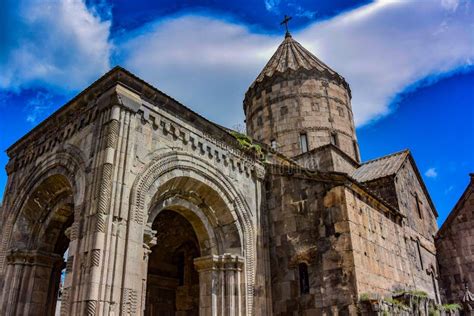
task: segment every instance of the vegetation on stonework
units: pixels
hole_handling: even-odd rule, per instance
[[[264,159],[264,155],[261,146],[258,144],[253,143],[253,140],[248,136],[244,134],[234,131],[232,131],[231,134],[238,141],[240,145],[243,149],[248,150],[255,152],[260,159]]]
[[[440,316],[440,311],[436,308],[430,307],[428,313],[429,316]]]
[[[403,308],[407,308],[409,307],[402,302],[396,299],[390,298],[385,298],[384,301],[393,305],[396,306]]]
[[[361,293],[359,299],[361,301],[366,301],[370,300],[370,296],[369,293]]]
[[[412,296],[416,298],[427,298],[428,296],[429,295],[425,292],[420,290],[401,290],[394,292],[394,294],[395,296],[404,295],[404,294]]]
[[[447,312],[455,312],[462,309],[461,305],[455,303],[453,304],[445,304],[441,305],[441,309]]]
[[[439,316],[441,315],[441,311],[443,311],[449,314],[453,314],[457,311],[463,310],[462,309],[462,307],[458,304],[453,303],[455,304],[450,304],[436,305],[432,307],[430,307],[428,314],[430,316]]]

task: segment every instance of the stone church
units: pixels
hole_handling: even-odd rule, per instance
[[[8,148],[7,181],[0,218],[0,315],[64,315],[390,315],[427,315],[440,302],[434,236],[437,230],[437,213],[410,152],[406,150],[365,162],[361,161],[351,105],[351,90],[345,79],[317,58],[288,34],[246,93],[243,102],[247,131],[245,135],[213,123],[123,68],[115,67]]]

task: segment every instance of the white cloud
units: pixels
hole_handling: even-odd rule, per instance
[[[188,106],[212,120],[228,126],[243,121],[242,101],[247,88],[256,77],[271,55],[281,39],[264,35],[253,34],[242,26],[203,16],[184,16],[179,18],[169,19],[146,26],[140,30],[138,36],[131,35],[128,40],[120,41],[123,55],[124,66],[151,83],[166,93],[178,99]]]
[[[278,7],[280,3],[280,0],[264,0],[265,7],[267,11],[272,12],[276,14],[280,14],[280,11]]]
[[[441,0],[441,3],[444,8],[454,11],[458,8],[459,4],[459,0]]]
[[[26,121],[33,124],[37,123],[39,118],[49,111],[52,106],[51,100],[52,102],[53,95],[47,92],[43,91],[39,91],[33,98],[29,99],[24,110],[28,113],[26,119]]]
[[[5,43],[0,50],[0,88],[7,89],[18,89],[35,86],[49,86],[66,90],[82,88],[88,83],[109,69],[109,59],[111,48],[109,37],[110,21],[102,21],[93,9],[88,9],[84,2],[79,0],[69,0],[40,2],[32,0],[21,2],[9,1],[1,6],[7,11],[6,28],[0,36],[5,39]]]
[[[432,167],[433,168],[429,168],[425,173],[425,176],[429,178],[436,178],[438,175],[436,168]]]
[[[474,49],[472,38],[474,15],[470,2],[439,1],[379,1],[342,14],[331,19],[312,24],[303,30],[292,33],[294,37],[347,79],[352,89],[355,118],[359,126],[390,112],[389,105],[400,92],[427,77],[433,78],[473,64]],[[122,46],[121,58],[127,68],[214,121],[230,126],[242,119],[242,101],[245,92],[282,40],[282,36],[272,36],[253,33],[243,26],[216,18],[197,16],[181,16],[152,23],[116,42]],[[276,1],[265,1],[268,9],[272,9]]]
[[[353,94],[353,101],[356,123],[360,125],[389,112],[388,106],[397,94],[416,82],[429,76],[438,76],[472,64],[474,59],[474,48],[472,35],[474,31],[474,18],[473,9],[467,0],[455,6],[444,1],[380,1],[343,14],[324,22],[315,24],[304,30],[298,35],[302,42],[347,79],[351,86]]]

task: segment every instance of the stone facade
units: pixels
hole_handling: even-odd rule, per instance
[[[424,315],[439,302],[438,272],[435,255],[436,212],[410,153],[405,151],[364,163],[360,162],[350,102],[350,89],[344,79],[288,36],[248,91],[244,103],[249,133],[256,141],[210,122],[122,68],[114,68],[9,148],[8,179],[0,215],[0,315],[52,315],[57,308],[56,299],[61,286],[60,315],[345,315],[395,313]],[[301,153],[303,133],[306,137],[305,152]]]
[[[472,313],[474,313],[474,295],[465,295],[474,289],[474,174],[471,174],[469,183],[465,191],[437,234],[436,243],[437,253],[441,279],[443,299],[449,303],[459,303]]]
[[[154,252],[162,249],[171,255],[178,254],[179,247],[186,246],[182,240],[169,241],[174,238],[156,230],[162,211],[174,212],[194,230],[194,249],[187,255],[184,268],[197,273],[198,279],[173,290],[178,296],[187,290],[199,293],[190,304],[197,304],[202,313],[207,314],[217,305],[227,308],[221,315],[266,314],[266,285],[264,276],[267,270],[262,237],[257,229],[261,219],[262,192],[264,168],[252,153],[246,152],[232,136],[121,68],[115,68],[19,141],[9,148],[8,180],[3,203],[0,258],[1,315],[48,315],[53,311],[62,264],[67,268],[63,287],[61,315],[135,315],[147,311],[146,288],[153,278],[148,269],[166,266],[172,288],[177,278],[171,264]],[[196,268],[189,266],[189,260],[196,261]],[[67,248],[67,258],[64,264],[62,258]],[[224,289],[237,288],[232,294]],[[216,289],[218,283],[222,290]]]

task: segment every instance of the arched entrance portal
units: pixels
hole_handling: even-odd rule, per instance
[[[74,221],[74,212],[73,189],[68,179],[60,174],[53,174],[46,177],[28,194],[17,216],[14,220],[13,232],[8,253],[2,301],[11,303],[0,308],[0,315],[55,315],[59,289],[61,282],[61,273],[65,266],[63,257],[69,246],[68,229]]]
[[[181,215],[171,210],[162,210],[153,222],[152,228],[156,233],[156,245],[151,250],[148,261],[147,290],[146,298],[145,315],[160,315],[164,316],[173,315],[199,315],[199,275],[194,266],[194,259],[200,256],[199,244],[192,225]]]
[[[252,315],[255,278],[255,234],[252,223],[253,213],[245,199],[229,179],[201,158],[182,153],[170,152],[154,158],[135,181],[132,188],[130,201],[132,224],[127,230],[132,239],[142,243],[142,249],[125,254],[126,269],[130,276],[123,279],[127,293],[134,292],[142,293],[139,298],[146,298],[148,279],[148,267],[151,251],[157,242],[156,237],[157,231],[152,228],[157,216],[164,210],[171,210],[181,215],[191,224],[199,244],[200,257],[194,259],[194,266],[199,276],[199,315]],[[138,256],[142,256],[142,284],[137,284],[133,278],[134,268],[137,263],[132,259]],[[133,310],[135,301],[128,294],[122,302],[124,308]],[[146,299],[139,300],[141,310],[145,311],[147,307]]]

